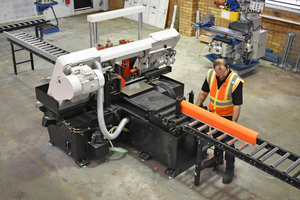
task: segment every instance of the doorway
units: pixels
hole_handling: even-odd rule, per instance
[[[92,8],[92,0],[74,0],[74,7],[75,11],[78,10],[86,9],[91,8]]]

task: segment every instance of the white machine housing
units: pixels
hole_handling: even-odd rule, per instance
[[[48,94],[58,101],[61,110],[62,109],[80,103],[87,101],[92,93],[103,87],[105,83],[104,82],[103,72],[98,69],[97,62],[101,64],[104,69],[110,70],[114,67],[110,65],[121,60],[137,56],[137,59],[133,67],[138,68],[140,76],[143,72],[157,68],[163,65],[169,65],[174,63],[176,52],[173,50],[180,38],[180,34],[174,29],[170,29],[150,34],[149,38],[130,43],[109,48],[99,51],[95,48],[88,49],[68,54],[57,58],[49,85]]]

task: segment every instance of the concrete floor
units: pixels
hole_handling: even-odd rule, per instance
[[[237,159],[235,175],[232,183],[228,185],[222,184],[222,176],[224,172],[224,166],[220,166],[219,175],[208,169],[202,170],[202,185],[197,188],[193,185],[193,167],[174,179],[169,179],[164,173],[164,168],[153,161],[143,162],[138,158],[138,152],[133,149],[129,148],[129,154],[124,159],[110,162],[94,161],[86,168],[79,168],[71,158],[57,148],[48,144],[49,137],[46,129],[41,126],[42,114],[35,106],[35,87],[40,85],[41,78],[52,75],[53,65],[35,56],[35,71],[31,71],[29,63],[18,66],[19,75],[14,75],[10,47],[3,34],[0,34],[0,117],[1,121],[0,126],[0,199],[150,199],[273,199],[299,199],[300,194],[299,190]],[[244,102],[240,116],[239,123],[260,133],[261,138],[286,149],[296,154],[300,154],[300,142],[299,138],[300,120],[300,75],[274,67],[271,63],[261,60],[261,68],[243,76],[246,83],[244,89]],[[177,60],[173,66],[173,72],[167,75],[185,84],[185,95],[192,89],[197,97],[207,71],[212,65],[206,58],[198,57],[205,45],[191,37],[182,36],[176,48],[177,52]],[[44,40],[70,52],[89,48],[89,28],[85,15],[60,19],[60,32],[44,36]],[[114,20],[98,23],[100,43],[104,43],[108,38],[116,44],[121,37],[137,41],[137,22],[121,18]],[[147,37],[149,33],[160,30],[151,26],[143,25],[143,38]],[[25,59],[29,56],[27,52],[18,52],[18,59]],[[33,29],[29,28],[21,31],[34,35]]]

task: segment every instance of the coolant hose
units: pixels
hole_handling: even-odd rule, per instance
[[[102,133],[108,140],[113,140],[118,137],[121,132],[126,124],[130,121],[127,117],[122,119],[117,128],[112,134],[109,133],[106,127],[103,110],[103,97],[104,93],[103,91],[103,87],[97,91],[97,114],[99,126]],[[101,64],[97,61],[95,61],[95,64],[100,72],[103,73]]]

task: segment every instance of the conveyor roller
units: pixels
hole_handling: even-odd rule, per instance
[[[27,50],[52,63],[55,63],[57,57],[70,53],[60,48],[48,43],[43,40],[30,35],[27,33],[23,32],[19,33],[11,34],[7,32],[4,32],[7,38],[7,40]]]
[[[238,158],[279,179],[299,189],[300,189],[300,170],[294,170],[300,166],[300,156],[286,150],[257,137],[252,130],[245,129],[240,125],[231,122],[219,116],[213,114],[186,101],[182,101],[180,110],[185,114],[196,119],[199,123],[192,123],[184,125],[183,131],[194,135],[198,140],[198,153],[196,162],[195,179],[194,183],[197,187],[200,183],[200,171],[204,169],[201,163],[202,161],[201,150],[206,143],[212,144],[222,150],[232,154]],[[277,167],[286,161],[292,161],[292,163],[282,171],[276,168]],[[279,155],[282,156],[271,165],[264,162],[270,159],[275,155]],[[245,143],[235,149],[232,144],[238,141]],[[206,133],[202,131],[204,126],[211,127],[212,131]],[[240,137],[239,135],[241,130],[246,130],[245,137]],[[243,153],[252,145],[254,146],[254,150],[249,151],[248,153]],[[229,141],[222,140],[229,135],[234,138]],[[218,171],[218,158],[216,160],[214,169]],[[212,136],[216,131],[218,128],[219,135],[215,138]],[[230,132],[226,131],[230,130]]]

